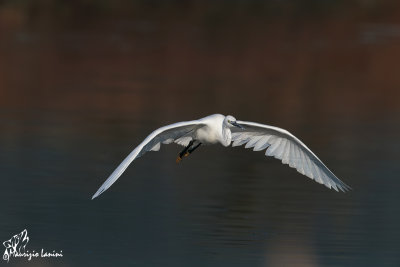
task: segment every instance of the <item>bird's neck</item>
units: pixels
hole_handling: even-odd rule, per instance
[[[222,144],[226,147],[230,145],[232,139],[231,130],[227,127],[223,127],[222,134],[223,140]]]

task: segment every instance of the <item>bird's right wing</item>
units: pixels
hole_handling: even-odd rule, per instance
[[[122,174],[130,164],[134,160],[149,151],[159,151],[161,144],[169,144],[174,142],[180,145],[186,146],[192,139],[192,133],[197,129],[205,125],[199,121],[195,120],[194,121],[180,122],[165,126],[158,129],[154,131],[138,146],[130,153],[114,171],[102,185],[98,190],[91,198],[94,199],[110,187]]]
[[[297,171],[304,175],[329,188],[332,188],[336,190],[346,191],[351,188],[334,175],[325,165],[306,145],[293,135],[287,131],[277,127],[251,122],[241,121],[237,121],[238,124],[242,125],[245,129],[232,128],[232,146],[238,146],[246,144],[244,148],[253,148],[254,151],[266,150],[266,156],[273,156],[293,168],[297,169]]]

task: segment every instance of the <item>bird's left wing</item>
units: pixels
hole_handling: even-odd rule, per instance
[[[201,121],[195,120],[194,121],[180,122],[165,126],[158,129],[154,131],[140,144],[130,153],[114,171],[92,197],[94,199],[106,190],[117,180],[130,164],[134,160],[149,151],[159,151],[161,144],[169,144],[174,142],[180,145],[186,146],[192,139],[192,133],[197,129],[205,125],[200,122]]]
[[[266,149],[266,156],[273,156],[276,158],[281,160],[283,164],[287,164],[291,167],[297,169],[297,171],[304,175],[329,188],[332,188],[336,190],[346,191],[351,188],[334,175],[324,164],[308,147],[292,134],[285,130],[277,127],[250,122],[241,121],[237,121],[238,124],[242,125],[245,129],[232,128],[232,146],[238,146],[246,144],[244,148],[250,148],[254,147],[253,151],[258,151]]]

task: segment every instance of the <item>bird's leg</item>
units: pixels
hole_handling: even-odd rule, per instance
[[[192,144],[189,144],[178,156],[176,162],[178,163],[183,159],[181,158],[186,157],[188,156],[202,144],[200,143],[199,143],[193,146],[193,142]]]
[[[176,158],[176,163],[179,163],[182,159],[184,156],[188,156],[189,154],[188,149],[189,151],[189,148],[193,145],[194,141],[192,139],[187,146],[179,153],[177,159]]]
[[[189,150],[188,148],[188,154],[190,154],[199,147],[202,143],[198,143],[198,144],[193,147],[192,146]]]

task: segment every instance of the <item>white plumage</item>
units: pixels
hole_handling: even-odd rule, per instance
[[[253,148],[254,151],[266,150],[265,155],[275,157],[296,170],[319,183],[336,190],[346,191],[351,188],[334,175],[310,149],[298,139],[286,130],[277,127],[250,122],[242,121],[238,121],[232,116],[226,116],[219,114],[214,114],[198,120],[175,123],[158,129],[153,132],[137,147],[131,152],[103,184],[93,196],[92,199],[98,196],[110,187],[121,175],[133,160],[139,157],[148,151],[159,151],[161,144],[169,144],[173,142],[186,147],[184,152],[196,149],[199,144],[212,144],[219,143],[226,147],[230,145],[235,146],[245,145],[245,148]],[[197,146],[193,147],[195,143]]]

